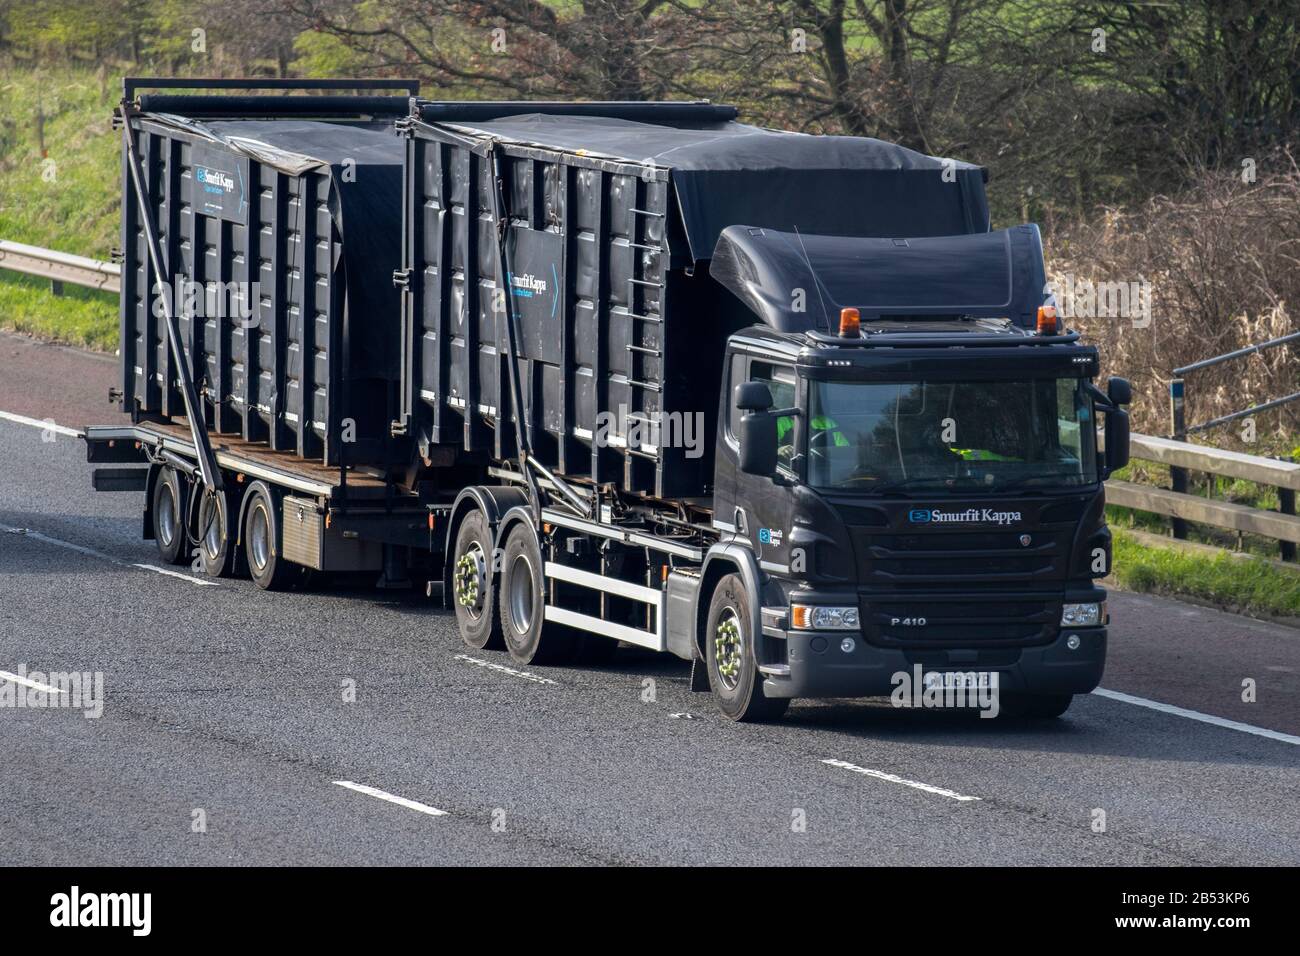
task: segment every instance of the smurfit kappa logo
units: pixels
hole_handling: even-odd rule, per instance
[[[204,186],[206,192],[233,192],[235,185],[233,178],[227,172],[206,167],[198,167],[196,174],[197,181]]]
[[[909,511],[909,523],[988,523],[1003,526],[1022,521],[1022,514],[1018,511],[1000,511],[988,508],[969,508],[962,511],[945,511],[938,509],[914,509]]]

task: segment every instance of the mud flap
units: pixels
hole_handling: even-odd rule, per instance
[[[690,682],[690,691],[708,693],[711,689],[707,669],[707,663],[697,655],[693,658]]]

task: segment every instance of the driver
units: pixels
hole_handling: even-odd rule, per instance
[[[839,429],[838,425],[831,417],[824,415],[811,417],[810,424],[809,446],[829,440],[835,447],[850,447],[850,441]],[[790,416],[780,416],[777,423],[778,459],[785,462],[791,461],[794,453],[793,438],[794,417]]]

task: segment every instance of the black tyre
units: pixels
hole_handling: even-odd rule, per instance
[[[225,491],[213,493],[206,489],[196,489],[195,493],[201,495],[197,510],[197,525],[195,536],[198,543],[197,569],[212,577],[226,577],[233,574],[235,551],[231,529],[231,498]]]
[[[505,647],[497,612],[494,590],[493,542],[487,519],[481,511],[475,510],[464,518],[458,529],[452,553],[452,602],[459,630],[465,644],[475,649],[499,649]]]
[[[1038,719],[1053,719],[1061,716],[1069,709],[1074,695],[1066,694],[1033,694],[1012,692],[1001,694],[999,699],[1000,713],[1008,717]]]
[[[517,523],[508,533],[503,551],[498,598],[498,610],[506,647],[513,659],[522,664],[556,664],[571,661],[577,649],[579,634],[573,628],[545,626],[544,617],[545,606],[542,556],[533,529],[524,523]]]
[[[719,709],[726,718],[742,722],[759,722],[779,719],[786,711],[790,700],[782,698],[768,698],[764,695],[761,676],[754,658],[750,600],[740,575],[733,574],[722,577],[713,593],[706,624],[705,643],[707,667],[711,691]]]
[[[241,537],[245,562],[252,579],[259,588],[270,591],[283,590],[302,578],[300,567],[284,559],[280,552],[280,522],[275,497],[268,486],[261,482],[255,482],[247,491]]]
[[[151,506],[151,521],[154,538],[163,561],[173,565],[188,564],[190,560],[186,527],[190,488],[189,481],[172,467],[166,466],[159,471],[153,488]]]

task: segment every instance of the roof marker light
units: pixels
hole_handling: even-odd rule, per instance
[[[850,307],[841,308],[840,316],[839,335],[843,337],[855,337],[860,335],[860,315],[858,309]]]
[[[1043,305],[1038,307],[1036,328],[1039,335],[1056,335],[1059,329],[1056,305]]]

